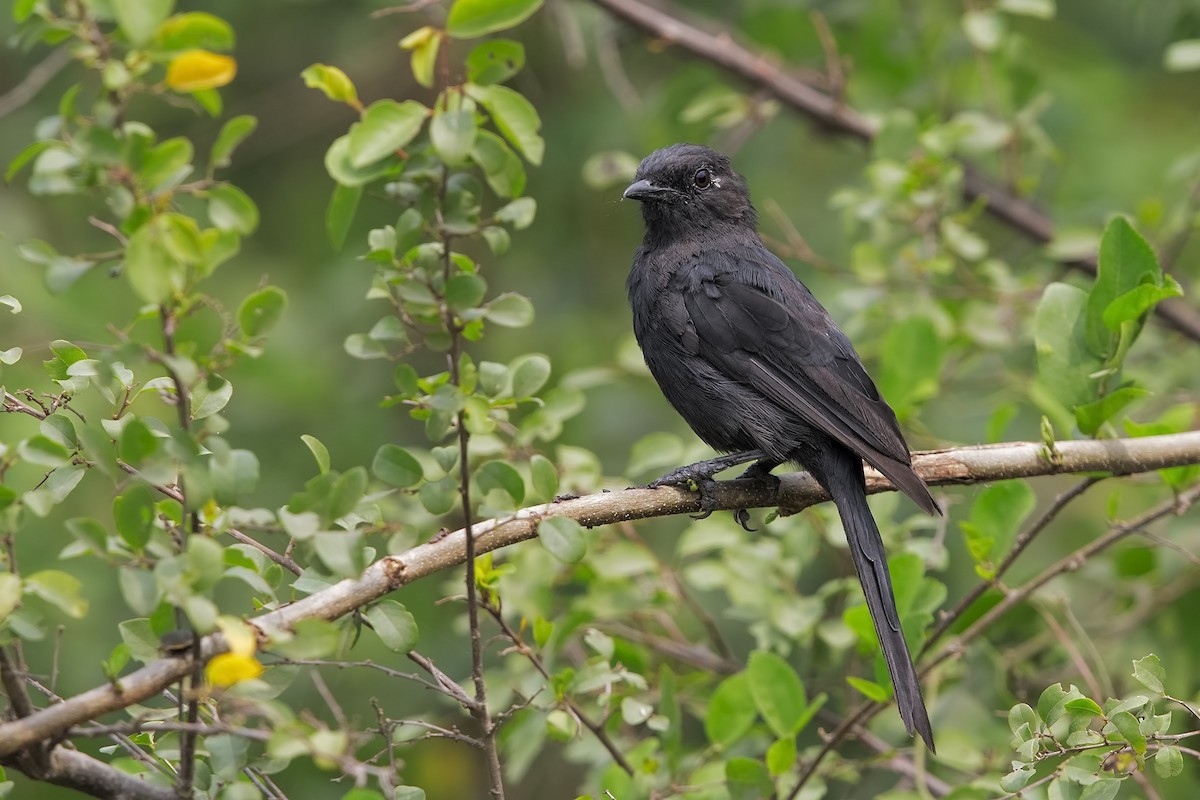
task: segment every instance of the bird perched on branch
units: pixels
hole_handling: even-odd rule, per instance
[[[716,471],[753,460],[743,477],[767,476],[777,465],[792,461],[811,473],[832,497],[844,525],[851,554],[892,680],[900,713],[910,735],[916,730],[932,751],[934,743],[928,715],[896,607],[883,544],[866,499],[863,460],[872,465],[927,513],[941,512],[913,467],[894,413],[879,394],[852,345],[814,296],[761,241],[746,184],[722,154],[696,144],[678,144],[656,151],[644,159],[623,196],[640,202],[646,230],[627,281],[635,333],[647,364],[665,396],[703,441],[728,456],[684,467],[658,479],[651,486],[695,484],[701,492],[703,511],[713,510],[704,492]],[[740,510],[736,518],[745,526],[746,514]]]

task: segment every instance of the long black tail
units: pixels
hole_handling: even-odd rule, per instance
[[[836,504],[848,539],[849,548],[885,658],[894,687],[898,708],[909,734],[919,733],[931,752],[935,749],[931,726],[916,673],[901,627],[881,536],[867,503],[861,460],[847,451],[825,453],[823,482]]]

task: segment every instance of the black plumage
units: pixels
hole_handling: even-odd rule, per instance
[[[624,197],[640,201],[646,229],[627,282],[635,332],[649,368],[666,397],[702,440],[721,452],[744,454],[682,468],[652,485],[708,478],[717,467],[758,459],[748,472],[762,475],[783,462],[794,462],[810,472],[831,495],[841,516],[855,565],[895,689],[899,709],[909,733],[918,732],[932,751],[934,744],[929,719],[896,608],[882,541],[866,500],[862,461],[870,463],[929,514],[939,511],[921,478],[912,470],[910,456],[893,411],[880,396],[850,342],[811,293],[761,241],[746,185],[723,155],[700,145],[678,144],[654,152],[642,162]]]

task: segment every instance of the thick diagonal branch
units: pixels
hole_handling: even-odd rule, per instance
[[[653,7],[637,0],[591,0],[598,6],[655,37],[680,47],[695,56],[724,69],[757,88],[765,90],[789,107],[817,122],[824,130],[870,143],[877,131],[876,125],[861,113],[782,69],[767,55],[751,50],[735,41],[727,31],[713,32],[684,19],[682,11],[671,10],[665,2]],[[970,203],[981,201],[989,214],[1038,243],[1047,244],[1054,238],[1054,225],[1050,218],[1030,203],[988,180],[974,167],[964,163],[963,196]],[[1200,341],[1200,313],[1183,301],[1173,297],[1158,304],[1154,312],[1174,328],[1192,339]],[[1097,272],[1096,256],[1064,259],[1063,265],[1093,274]]]
[[[1052,450],[1042,443],[1021,442],[958,448],[914,454],[914,469],[932,486],[965,485],[1011,479],[1072,473],[1132,474],[1200,462],[1200,430],[1186,433],[1130,439],[1059,442]],[[466,556],[465,532],[461,529],[373,563],[356,579],[347,579],[286,606],[252,619],[268,647],[271,635],[306,619],[333,620],[360,608],[405,585],[463,563]],[[627,520],[697,512],[701,502],[698,494],[673,487],[604,492],[526,508],[507,516],[472,525],[477,556],[536,537],[539,521],[552,516],[567,516],[589,528]],[[192,667],[189,658],[169,658],[155,662],[119,679],[0,726],[0,760],[32,745],[60,736],[73,726],[149,698],[186,675]],[[781,475],[778,487],[766,480],[719,481],[711,494],[720,510],[775,506],[790,514],[829,498],[806,472]],[[202,640],[202,657],[206,659],[226,648],[219,634]],[[868,492],[875,493],[894,490],[883,477],[868,469]]]

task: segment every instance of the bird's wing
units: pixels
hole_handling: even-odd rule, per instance
[[[762,247],[743,247],[715,257],[710,253],[701,255],[686,273],[691,286],[683,293],[697,354],[730,378],[757,391],[772,402],[797,415],[881,471],[928,512],[935,506],[926,488],[910,467],[910,457],[893,412],[880,396],[849,341],[809,291],[778,259]]]

